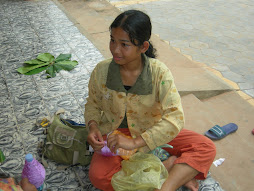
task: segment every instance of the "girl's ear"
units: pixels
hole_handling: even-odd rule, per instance
[[[149,42],[147,41],[146,40],[143,44],[142,49],[141,47],[141,52],[144,53],[148,50],[149,46]]]

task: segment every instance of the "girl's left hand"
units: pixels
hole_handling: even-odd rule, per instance
[[[120,148],[128,150],[131,150],[136,149],[135,142],[135,140],[133,139],[131,139],[119,134],[110,134],[107,139],[107,146],[110,148],[111,152],[116,153],[117,149]]]

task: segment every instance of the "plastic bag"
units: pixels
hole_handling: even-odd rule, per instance
[[[153,191],[155,188],[160,189],[162,185],[168,177],[168,173],[165,167],[158,157],[157,157],[152,154],[147,154],[139,152],[131,156],[129,160],[123,160],[121,164],[122,168],[120,171],[113,175],[111,183],[115,191],[128,191],[132,190],[139,191]]]

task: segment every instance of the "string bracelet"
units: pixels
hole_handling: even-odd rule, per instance
[[[89,129],[92,124],[96,124],[98,126],[97,122],[96,122],[92,121],[94,122],[89,123],[88,127]]]

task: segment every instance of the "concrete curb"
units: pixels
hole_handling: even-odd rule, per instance
[[[153,34],[151,39],[159,53],[158,58],[170,68],[175,78],[178,89],[181,95],[192,93],[200,99],[204,99],[215,96],[222,93],[230,91],[239,91],[239,86],[235,83],[223,77],[220,72],[207,66],[205,64],[193,61],[192,56],[183,54],[179,48],[171,47],[169,42],[162,40],[159,35]],[[121,11],[116,7],[106,0],[96,0],[92,1],[74,0],[70,1],[62,0],[53,0],[60,9],[64,12],[80,31],[83,34],[92,42],[105,58],[111,57],[108,47],[109,37],[109,30],[108,28],[112,21]],[[187,73],[186,67],[196,73],[195,78],[201,77],[197,81],[191,75],[191,71],[189,74],[189,79],[187,79],[182,75]],[[253,98],[248,98],[248,103],[254,103]],[[129,1],[124,3],[138,3],[138,1]],[[207,84],[201,84],[202,81],[207,81]],[[193,87],[197,87],[200,89],[193,89]],[[245,95],[245,93],[241,93],[238,95]],[[217,84],[217,87],[213,85],[210,84]],[[191,84],[188,82],[190,81],[194,82]],[[203,76],[205,72],[207,76]],[[187,87],[186,84],[190,84]],[[246,99],[246,96],[242,97]],[[154,0],[147,0],[152,1]]]

